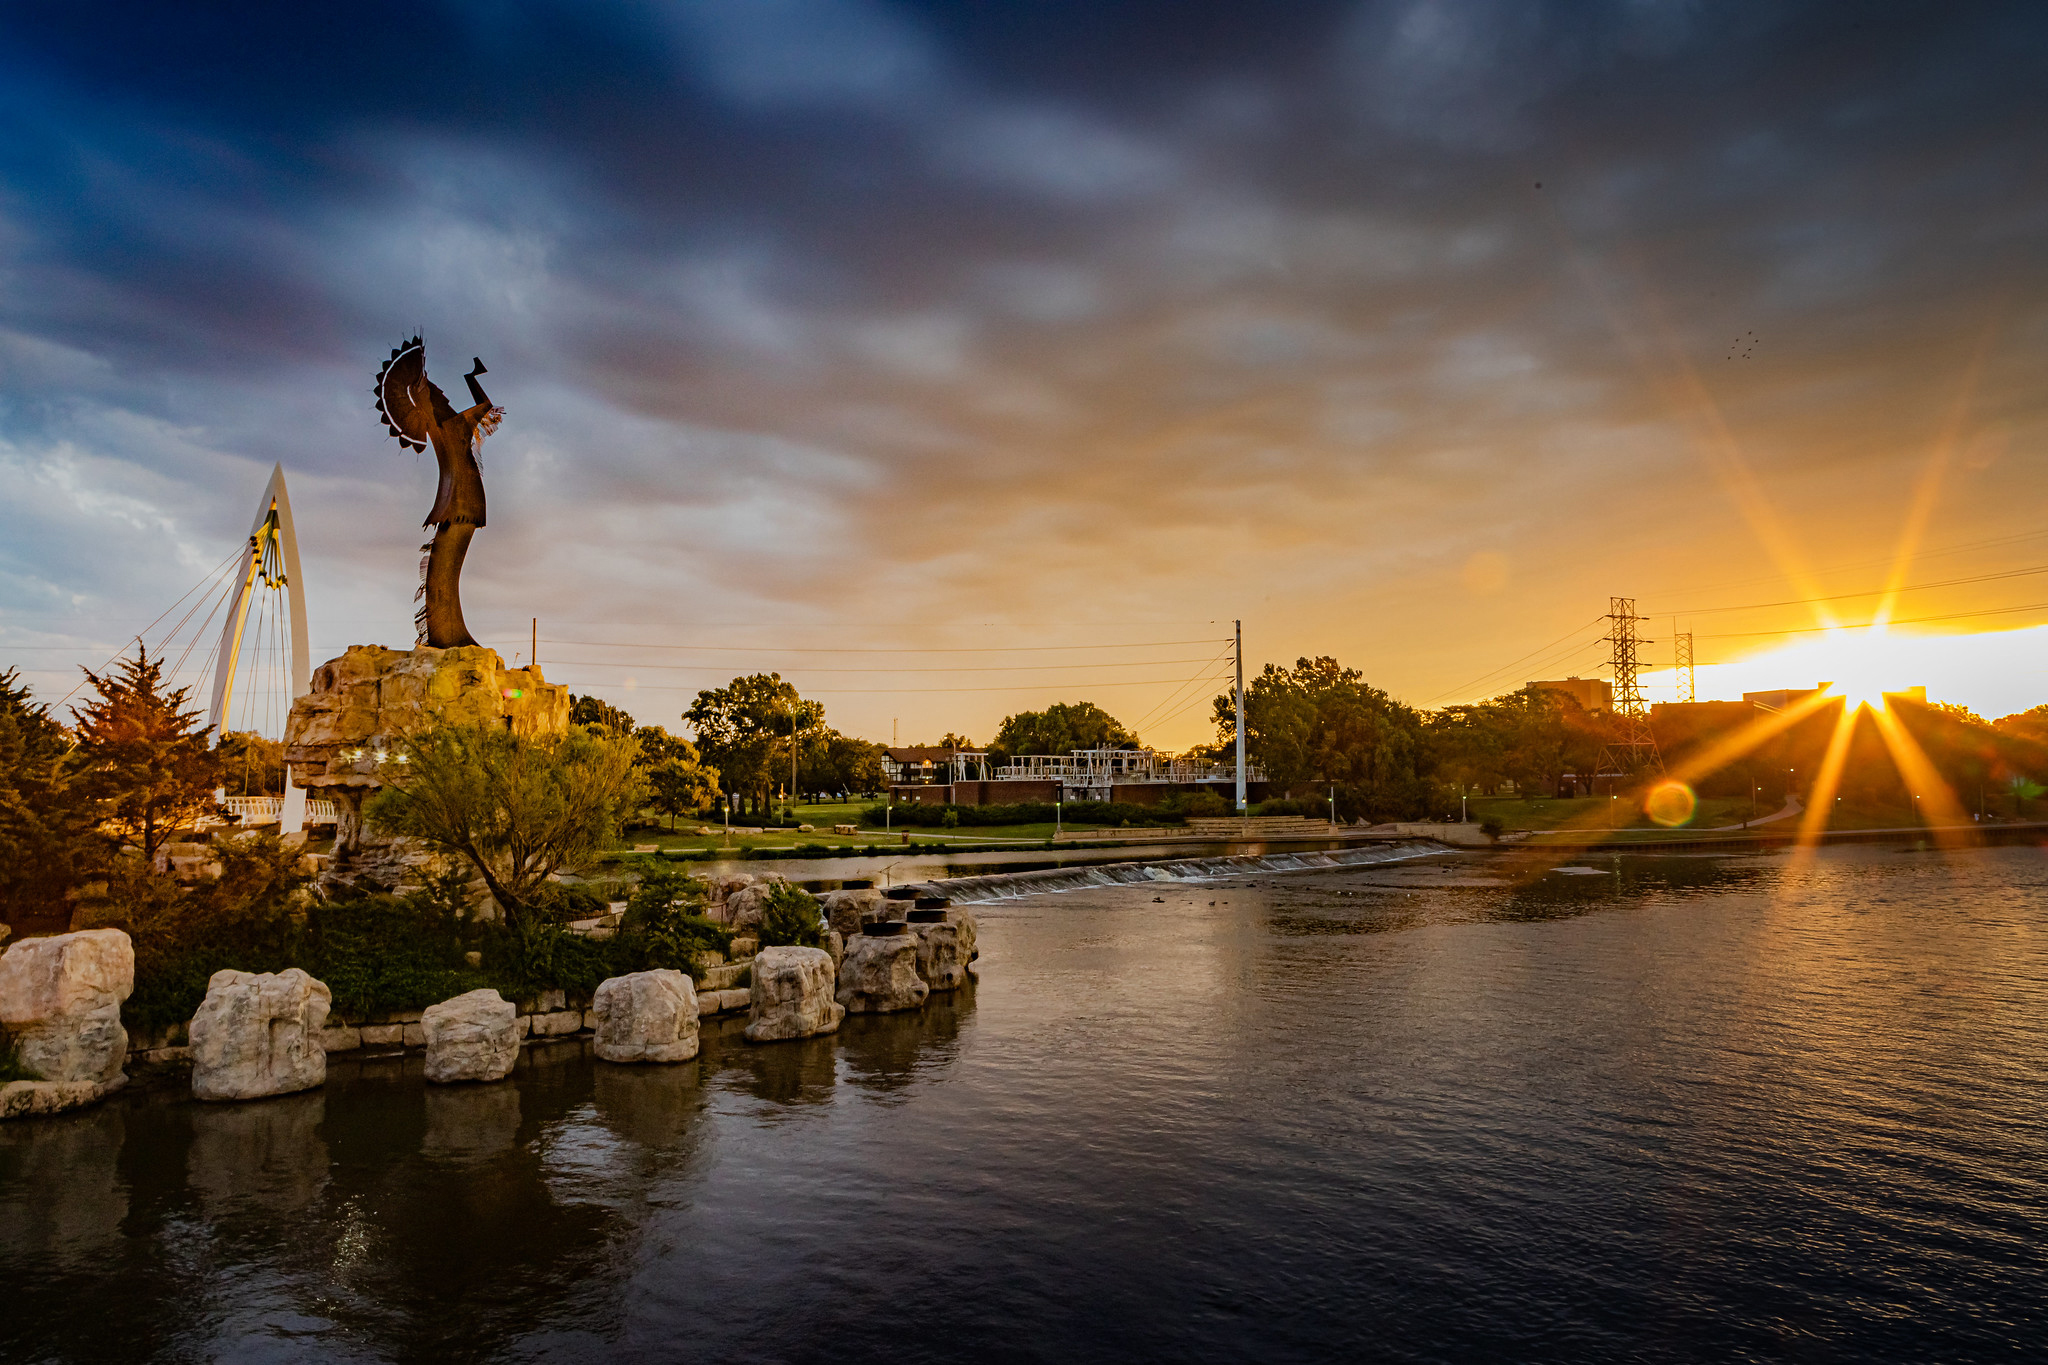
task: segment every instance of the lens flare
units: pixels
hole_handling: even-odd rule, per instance
[[[1687,784],[1677,781],[1668,781],[1660,784],[1650,792],[1645,803],[1645,809],[1651,819],[1666,827],[1674,827],[1686,824],[1693,818],[1697,808],[1697,800],[1693,791]]]

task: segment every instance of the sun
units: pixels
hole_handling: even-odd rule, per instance
[[[1885,710],[1887,693],[1901,690],[1906,684],[1902,680],[1911,666],[1906,643],[1892,638],[1882,624],[1858,629],[1843,629],[1827,632],[1812,655],[1834,675],[1826,690],[1843,698],[1852,711],[1867,707],[1876,710]]]

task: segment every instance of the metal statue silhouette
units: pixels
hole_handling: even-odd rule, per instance
[[[433,539],[422,547],[421,584],[415,599],[425,599],[415,617],[416,642],[436,647],[477,644],[464,625],[459,595],[459,575],[471,538],[485,523],[485,495],[478,453],[484,438],[496,430],[504,410],[493,406],[476,379],[488,371],[479,358],[465,378],[474,406],[458,412],[440,389],[427,378],[423,340],[417,335],[393,350],[377,376],[377,408],[391,435],[411,450],[424,451],[430,442],[438,459],[439,481],[436,499],[423,525],[435,527]]]

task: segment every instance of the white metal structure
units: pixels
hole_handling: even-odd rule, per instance
[[[289,649],[285,669],[292,701],[309,691],[310,671],[308,637],[300,558],[282,464],[276,465],[259,503],[248,541],[245,567],[230,603],[219,644],[209,715],[209,737],[217,743],[229,721],[245,627],[259,587],[284,596],[289,616]],[[280,835],[299,832],[306,824],[306,793],[293,783],[288,764],[284,776],[284,796],[277,798]]]

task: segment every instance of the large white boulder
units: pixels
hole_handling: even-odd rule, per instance
[[[916,970],[932,991],[951,991],[964,984],[967,978],[967,964],[974,947],[974,923],[971,916],[960,914],[939,922],[912,922],[908,928],[917,941]]]
[[[490,1081],[502,1079],[512,1071],[520,1052],[515,1004],[504,1000],[496,991],[485,987],[426,1008],[420,1020],[426,1039],[425,1075],[431,1082]]]
[[[0,1023],[11,1036],[19,1064],[48,1083],[105,1085],[120,1076],[129,1041],[120,1019],[121,1004],[134,990],[134,953],[128,934],[116,929],[96,929],[18,941],[0,955]]]
[[[593,995],[592,1012],[596,1016],[595,1051],[600,1059],[621,1063],[651,1062],[670,1063],[685,1061],[697,1055],[699,1048],[698,999],[690,977],[676,970],[664,969],[629,974],[604,980]]]
[[[911,933],[882,936],[859,934],[847,941],[839,973],[836,1001],[850,1013],[896,1012],[923,1006],[931,989],[918,973],[920,939]]]
[[[847,1011],[833,999],[834,970],[831,958],[823,949],[793,946],[778,946],[762,949],[752,960],[753,973],[750,1000],[751,1018],[743,1036],[752,1043],[800,1038],[836,1031]]]
[[[332,1002],[330,988],[299,968],[275,974],[222,970],[210,977],[207,995],[190,1022],[193,1095],[204,1101],[243,1100],[297,1092],[322,1085],[326,1076],[326,1051],[322,1035]]]

